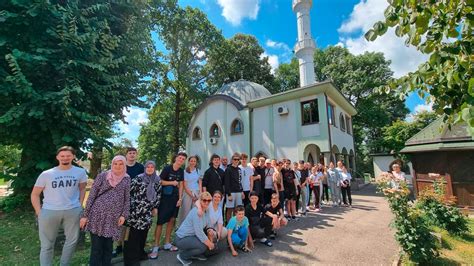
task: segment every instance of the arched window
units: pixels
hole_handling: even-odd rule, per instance
[[[342,131],[345,131],[346,127],[345,118],[344,120],[344,116],[341,112],[340,114],[339,120],[340,127]]]
[[[192,134],[192,140],[201,140],[202,138],[202,132],[200,128],[199,127],[195,127]]]
[[[346,116],[346,130],[348,134],[349,134],[353,133],[351,131],[352,126],[351,125],[351,118],[348,116]]]
[[[210,128],[210,137],[220,137],[220,130],[217,124],[215,123],[214,122]]]
[[[240,119],[236,119],[232,122],[231,127],[231,134],[243,134],[243,124],[241,120]]]

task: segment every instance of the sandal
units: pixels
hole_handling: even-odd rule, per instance
[[[149,259],[157,259],[158,256],[159,248],[158,246],[154,246],[152,249],[151,253],[149,255]]]
[[[163,247],[164,250],[175,252],[178,251],[178,248],[170,243],[166,243]]]
[[[251,250],[244,246],[242,246],[241,249],[244,253],[251,253]]]

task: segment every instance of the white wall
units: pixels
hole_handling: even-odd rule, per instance
[[[298,159],[298,148],[297,141],[298,143],[297,129],[298,125],[297,114],[295,100],[288,101],[279,103],[272,106],[272,114],[274,122],[274,132],[275,154],[275,158],[287,158],[293,161]],[[278,107],[286,106],[289,110],[288,114],[284,115],[278,114]]]
[[[249,152],[248,140],[249,132],[249,127],[245,125],[249,122],[245,120],[246,116],[241,116],[244,110],[240,111],[232,104],[224,100],[218,100],[211,102],[197,115],[192,125],[190,135],[187,140],[187,151],[189,155],[197,155],[201,158],[203,169],[206,169],[211,155],[215,153],[221,156],[226,156],[230,157],[234,152]],[[244,123],[244,134],[235,135],[231,135],[231,124],[235,118],[239,118]],[[213,123],[216,123],[220,129],[220,136],[218,139],[217,145],[212,145],[210,142],[210,128]],[[198,125],[202,131],[202,140],[192,140],[192,131]]]
[[[254,154],[258,152],[262,152],[266,154],[271,157],[273,157],[273,136],[269,135],[273,132],[270,132],[270,110],[268,106],[263,107],[255,108],[251,114],[252,120],[252,124],[251,122],[253,128],[252,133],[252,149]]]
[[[344,118],[347,116],[351,117],[340,107],[340,106],[336,104],[329,98],[328,97],[329,103],[331,103],[334,107],[335,105],[335,125],[337,126],[331,125],[330,124],[331,137],[331,141],[332,145],[336,145],[338,148],[340,153],[342,153],[343,148],[346,148],[348,155],[351,149],[355,152],[352,131],[352,127],[351,130],[351,134],[347,134],[347,127],[345,131],[342,131],[341,128],[339,121],[339,116],[341,112],[344,114]],[[352,120],[351,123],[352,125]]]

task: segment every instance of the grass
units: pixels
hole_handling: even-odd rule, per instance
[[[455,236],[449,235],[447,231],[439,228],[433,228],[434,232],[441,234],[442,244],[441,242],[440,256],[434,260],[430,262],[430,265],[474,265],[474,219],[469,219],[469,224],[470,232],[465,234],[461,236]],[[402,259],[402,265],[416,265],[410,261],[405,255]]]
[[[28,206],[27,208],[9,213],[0,213],[0,237],[1,241],[0,256],[0,265],[39,265],[39,260],[40,244],[35,216],[32,208]],[[89,234],[85,234],[85,241],[77,247],[70,265],[88,265],[90,250],[90,239]],[[153,226],[149,231],[147,241],[147,248],[151,248],[154,244],[154,230],[156,222],[155,217]],[[54,265],[59,265],[59,260],[62,246],[62,242],[55,250]],[[162,235],[164,236],[166,226],[164,226]],[[171,238],[174,239],[174,231]],[[163,244],[164,237],[161,240]]]

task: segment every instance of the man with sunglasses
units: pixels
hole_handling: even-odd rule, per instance
[[[227,208],[226,213],[226,221],[228,222],[232,215],[233,211],[236,206],[242,205],[242,201],[245,196],[243,192],[242,183],[242,176],[241,171],[239,167],[240,159],[240,153],[235,153],[232,157],[232,162],[226,169],[224,175],[224,182],[225,192],[227,196],[226,207]]]

